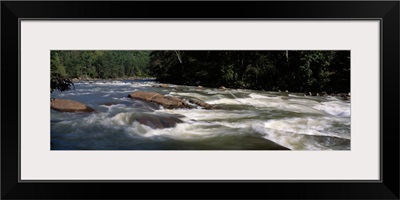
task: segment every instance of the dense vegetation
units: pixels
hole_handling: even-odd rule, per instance
[[[52,77],[81,78],[98,78],[103,79],[125,77],[142,77],[148,74],[147,67],[149,60],[149,51],[51,51],[51,71]]]
[[[70,79],[75,78],[93,78],[108,79],[124,77],[134,77],[153,76],[162,82],[186,85],[199,85],[213,87],[223,86],[227,87],[272,90],[288,90],[294,92],[317,92],[324,91],[329,92],[350,92],[350,51],[51,51],[51,73],[52,89],[67,90],[73,85]]]
[[[140,77],[147,76],[148,72],[149,55],[150,51],[51,51],[51,93],[55,90],[65,91],[71,89],[74,85],[71,79],[76,78],[85,78],[83,79],[93,78],[108,79],[126,77]]]
[[[245,88],[271,90],[287,90],[295,92],[323,91],[330,92],[350,92],[350,51],[153,51],[150,55],[150,66],[152,75],[156,77],[163,82],[188,85],[199,85],[213,87],[222,86],[236,88]]]

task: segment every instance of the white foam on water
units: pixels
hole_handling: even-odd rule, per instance
[[[314,108],[325,112],[338,117],[350,117],[351,113],[350,108],[350,103],[343,102],[339,101],[331,101],[327,102],[323,102],[313,107]]]
[[[82,120],[71,122],[69,122],[70,125],[82,131],[82,127],[103,127],[103,129],[109,128],[113,129],[124,130],[128,133],[134,135],[139,135],[143,137],[150,137],[161,136],[168,137],[176,139],[184,140],[189,139],[201,139],[211,137],[219,136],[222,134],[230,134],[225,131],[227,130],[217,126],[211,122],[198,122],[188,121],[190,122],[177,123],[175,127],[167,128],[152,128],[146,125],[141,124],[134,119],[135,112],[126,112],[124,113],[119,113],[114,116],[110,116],[108,113],[104,113],[96,114],[86,117]]]
[[[116,115],[110,119],[110,122],[115,125],[132,125],[132,124],[134,120],[132,120],[132,117],[133,113],[120,113]]]
[[[247,117],[256,117],[257,115],[258,114],[252,111],[233,111],[215,110],[193,109],[165,109],[163,110],[157,110],[154,112],[159,112],[171,114],[177,114],[182,115],[186,117],[186,120],[201,120],[205,121],[220,120],[235,119],[239,119]]]
[[[191,97],[196,98],[212,105],[240,105],[253,107],[238,107],[238,110],[223,110],[224,106],[219,110],[206,110],[199,107],[192,109],[165,109],[160,106],[160,110],[156,110],[152,113],[142,113],[152,111],[131,105],[118,104],[109,106],[101,105],[97,106],[108,108],[108,112],[89,114],[79,114],[57,113],[54,120],[64,120],[53,125],[60,126],[60,130],[64,131],[88,133],[118,133],[122,132],[141,137],[154,138],[158,137],[188,140],[220,136],[224,134],[242,134],[251,131],[259,133],[262,137],[294,150],[330,150],[329,145],[325,140],[317,140],[326,136],[333,137],[332,142],[336,142],[335,138],[350,139],[350,103],[344,102],[334,97],[305,97],[288,94],[290,98],[275,95],[280,93],[270,93],[247,90],[191,89],[180,91],[174,91],[170,88],[154,88],[155,91],[166,91],[165,94],[187,98]],[[112,99],[119,101],[136,102],[126,96],[130,93],[151,86],[157,82],[132,83],[117,82],[101,83],[95,84],[91,83],[83,84],[79,90],[56,94],[60,96],[73,95],[95,94]],[[139,123],[135,119],[135,114],[179,114],[183,123],[178,123],[175,127],[159,129],[155,129]],[[295,114],[296,118],[289,118],[292,114],[279,111],[289,111],[303,114]],[[274,117],[289,116],[288,118],[272,119],[268,117]],[[318,101],[328,101],[320,103]],[[274,115],[276,110],[278,115]]]
[[[186,140],[201,139],[219,136],[222,134],[230,134],[225,131],[226,130],[219,128],[221,127],[215,127],[212,123],[200,122],[193,122],[189,123],[178,123],[175,127],[160,129],[151,129],[149,126],[150,130],[143,134],[144,137],[165,136],[176,139],[182,140]]]
[[[127,106],[123,104],[114,104],[112,105],[100,105],[100,107],[104,107],[108,109],[108,111],[106,112],[110,113],[116,111],[122,111],[127,110]]]
[[[155,82],[133,82],[129,85],[132,87],[141,87],[139,88],[144,87],[151,87],[155,84],[157,83]]]
[[[254,119],[253,121],[242,121],[238,123],[239,122],[214,122],[212,123],[216,124],[227,127],[232,128],[249,128],[255,123]]]
[[[211,90],[205,90],[205,93],[213,95],[215,94],[219,94],[220,92],[219,91]]]
[[[113,97],[111,98],[115,100],[126,101],[132,101],[130,98],[126,97],[116,98],[118,97]]]
[[[74,96],[85,95],[89,95],[94,93],[84,92],[66,92],[64,93],[58,94],[59,97],[68,96]]]
[[[281,97],[271,97],[258,94],[252,93],[248,95],[250,96],[248,97],[255,99],[277,99]]]
[[[273,97],[269,98],[267,97],[265,98],[256,98],[258,99],[250,98],[224,99],[220,99],[216,100],[206,101],[206,103],[213,104],[235,105],[245,105],[252,106],[260,108],[269,108],[273,109],[286,111],[298,113],[310,113],[321,114],[321,111],[318,110],[313,108],[308,105],[303,105],[295,103],[285,100],[281,99],[281,97]]]
[[[290,98],[292,99],[288,99],[289,102],[303,105],[310,106],[310,107],[313,106],[320,104],[319,103],[318,101],[310,99],[294,98]]]
[[[118,90],[120,91],[116,90],[102,90],[101,93],[106,94],[128,94],[138,90],[134,89],[135,90],[130,89],[127,89],[125,90]]]
[[[205,96],[198,93],[191,93],[187,92],[189,93],[175,92],[170,92],[169,95],[176,96],[184,98],[196,98],[200,100],[204,101],[208,99],[209,98]]]
[[[220,104],[235,105],[239,105],[243,104],[240,100],[234,99],[230,99],[225,98],[221,99],[213,100],[206,101],[206,103],[211,104]]]
[[[346,139],[350,139],[350,133],[337,132],[333,132],[332,124],[337,123],[341,123],[345,121],[341,119],[336,118],[323,117],[313,118],[307,117],[309,118],[288,118],[277,120],[270,120],[266,122],[256,123],[252,124],[252,129],[257,132],[263,134],[265,138],[275,142],[281,145],[289,148],[293,150],[329,150],[329,148],[323,146],[310,139],[311,138],[306,136],[324,136],[341,138]]]
[[[131,83],[127,82],[117,81],[114,81],[110,82],[96,82],[90,83],[88,84],[99,85],[107,85],[112,86],[127,85],[131,85]]]

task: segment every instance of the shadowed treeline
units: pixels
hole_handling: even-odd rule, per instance
[[[52,89],[64,89],[59,85],[70,87],[68,80],[74,78],[90,78],[109,79],[125,77],[146,77],[151,76],[156,77],[158,81],[169,83],[187,85],[199,85],[211,87],[218,87],[222,86],[234,88],[260,89],[267,90],[288,90],[292,92],[312,92],[345,93],[350,92],[350,51],[236,51],[208,51],[204,50],[182,51],[172,51],[51,51],[51,71]]]
[[[287,90],[299,92],[319,91],[334,92],[350,92],[350,51],[153,51],[150,55],[150,70],[153,76],[163,82],[188,85],[199,85],[213,87],[225,86],[235,88],[261,89],[268,90]]]

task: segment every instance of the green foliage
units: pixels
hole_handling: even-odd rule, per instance
[[[71,80],[73,78],[99,78],[103,79],[108,78],[131,77],[142,77],[148,75],[149,51],[51,51],[51,93],[55,90],[65,91],[70,89],[74,86]]]
[[[324,91],[329,92],[350,92],[350,51],[51,51],[51,76],[55,83],[69,84],[61,81],[71,78],[98,78],[105,79],[110,78],[155,76],[159,81],[177,84],[196,85],[215,87],[223,86],[227,87],[272,90],[289,90],[295,92]]]
[[[273,90],[287,90],[301,92],[315,91],[338,92],[350,92],[350,51],[153,51],[150,55],[150,73],[160,81],[178,84],[199,85],[214,87],[218,87],[222,85],[228,87]]]
[[[53,92],[54,90],[58,90],[63,91],[70,90],[74,85],[70,79],[66,78],[67,74],[67,73],[63,64],[63,52],[58,52],[52,51],[51,54],[51,68],[50,91]]]
[[[53,92],[54,90],[65,91],[70,90],[74,85],[70,79],[58,77],[51,77],[50,83],[51,87],[50,91]]]
[[[99,78],[104,79],[109,78],[132,77],[142,77],[148,75],[149,51],[51,51],[51,63],[52,76],[59,73],[61,77],[74,78]]]

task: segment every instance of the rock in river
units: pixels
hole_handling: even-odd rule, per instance
[[[163,88],[167,88],[170,86],[167,84],[160,84],[156,85],[153,85],[153,87],[159,87]]]
[[[53,99],[51,102],[51,109],[62,112],[94,112],[95,110],[87,106],[86,105],[76,101],[64,99]]]
[[[181,108],[190,108],[192,107],[183,100],[179,98],[170,96],[164,96],[158,93],[150,92],[136,91],[136,92],[129,94],[128,97],[131,98],[138,99],[150,102],[153,102],[163,106],[163,107],[168,109]]]
[[[189,102],[200,106],[206,109],[217,109],[220,107],[213,105],[211,105],[199,100],[193,99],[189,99]]]
[[[142,124],[146,125],[154,129],[159,129],[166,128],[175,127],[177,123],[181,123],[182,122],[179,118],[172,116],[163,116],[143,115],[135,118],[135,120]]]

